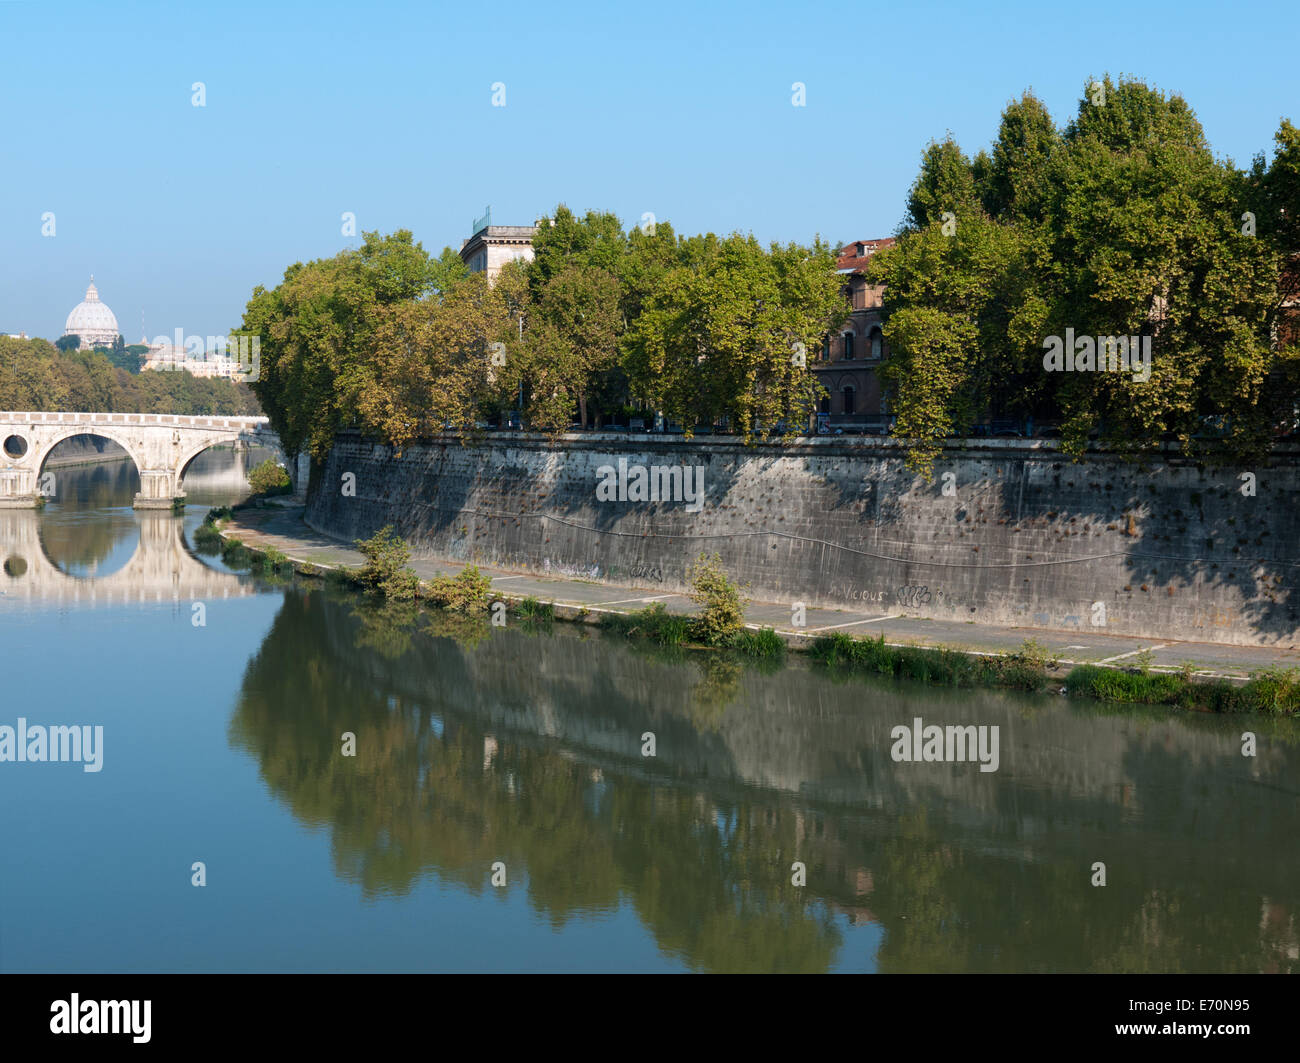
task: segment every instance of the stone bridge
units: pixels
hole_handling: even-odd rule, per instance
[[[180,484],[187,466],[201,452],[215,445],[243,441],[268,447],[281,454],[297,491],[306,488],[305,462],[287,454],[265,417],[216,417],[157,414],[61,412],[0,412],[0,508],[35,508],[40,497],[42,468],[52,449],[66,439],[91,434],[109,439],[121,446],[135,462],[142,486],[134,501],[135,508],[168,508],[185,496]]]
[[[118,570],[102,577],[82,578],[68,574],[51,561],[41,537],[41,520],[35,512],[10,510],[0,510],[0,604],[7,600],[73,602],[85,606],[106,605],[127,602],[192,602],[249,596],[257,592],[253,582],[208,566],[190,554],[182,537],[183,521],[167,513],[142,513],[137,516],[139,539],[134,555]]]

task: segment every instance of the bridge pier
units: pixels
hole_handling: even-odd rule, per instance
[[[310,454],[304,451],[289,459],[288,470],[293,488],[293,496],[296,501],[305,502],[310,476]]]
[[[34,471],[22,468],[1,468],[0,473],[0,509],[36,509],[40,502]]]
[[[185,493],[179,486],[175,472],[167,469],[140,469],[139,473],[141,482],[141,491],[135,495],[133,503],[134,508],[143,510],[158,509],[172,509],[175,502],[183,500]]]

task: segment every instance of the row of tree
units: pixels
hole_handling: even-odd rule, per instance
[[[1206,434],[1226,436],[1214,445],[1237,457],[1263,453],[1280,427],[1295,428],[1300,385],[1300,338],[1284,304],[1300,295],[1300,130],[1283,120],[1271,162],[1260,154],[1248,171],[1214,156],[1188,103],[1135,80],[1090,82],[1070,123],[1059,130],[1041,101],[1029,93],[1005,108],[993,150],[968,158],[950,137],[926,150],[897,244],[872,260],[869,278],[885,286],[884,333],[893,353],[885,375],[897,417],[896,432],[913,440],[912,465],[927,472],[943,437],[989,415],[1060,420],[1066,449],[1078,453],[1093,432],[1117,447],[1144,448],[1169,438],[1194,448]],[[1071,329],[1076,336],[1149,337],[1152,353],[1151,377],[1121,372],[1044,372],[1044,342]]]
[[[1135,450],[1175,438],[1192,448],[1209,433],[1232,456],[1263,454],[1280,426],[1295,427],[1300,392],[1300,346],[1287,330],[1285,303],[1296,298],[1300,271],[1284,268],[1300,251],[1300,131],[1284,120],[1271,162],[1261,154],[1247,171],[1214,156],[1189,105],[1135,80],[1090,83],[1072,121],[1059,130],[1041,101],[1028,93],[1005,110],[993,149],[969,159],[951,137],[926,149],[896,244],[873,258],[869,279],[884,286],[885,335],[894,354],[883,374],[898,434],[911,441],[912,466],[927,474],[944,438],[993,416],[1059,421],[1067,450],[1078,454],[1093,435]],[[399,446],[449,425],[464,427],[517,406],[529,426],[553,431],[629,408],[658,412],[686,427],[723,421],[744,438],[779,424],[800,429],[823,393],[806,357],[849,313],[833,249],[824,243],[761,246],[751,235],[678,237],[666,222],[626,231],[614,214],[591,212],[580,218],[561,205],[536,233],[533,261],[510,263],[493,284],[468,270],[449,247],[434,259],[408,233],[366,234],[361,247],[290,268],[275,289],[255,289],[241,329],[261,337],[261,378],[253,387],[285,443],[323,457],[340,427],[353,427]],[[1151,373],[1047,371],[1045,342],[1073,335],[1138,338],[1152,346]]]
[[[352,426],[399,446],[450,425],[467,429],[486,416],[517,407],[533,428],[562,431],[576,420],[585,427],[607,411],[631,407],[658,412],[687,428],[724,419],[745,437],[784,420],[793,427],[805,420],[821,390],[806,368],[807,355],[847,314],[832,248],[823,243],[762,246],[750,235],[678,237],[667,223],[626,231],[614,214],[591,212],[580,218],[561,205],[536,233],[533,261],[508,264],[491,285],[482,273],[471,274],[450,247],[433,259],[405,230],[386,236],[368,232],[359,248],[290,268],[276,289],[256,288],[240,328],[261,338],[260,380],[252,385],[285,444],[323,457],[339,428]]]
[[[249,387],[222,378],[198,378],[185,371],[157,371],[134,373],[115,365],[104,352],[60,350],[43,339],[23,340],[0,336],[0,409],[31,411],[141,412],[187,415],[258,415],[262,411]]]

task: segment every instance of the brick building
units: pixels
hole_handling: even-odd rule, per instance
[[[1279,347],[1300,343],[1300,254],[1291,256],[1283,267],[1280,285],[1282,294],[1282,299],[1276,339]]]
[[[830,396],[822,400],[819,410],[831,430],[882,431],[888,422],[889,409],[876,371],[890,353],[882,335],[881,310],[883,287],[868,285],[863,273],[873,253],[895,244],[893,237],[855,241],[842,249],[837,258],[837,270],[845,279],[844,291],[851,307],[850,317],[837,332],[829,336],[809,364]]]

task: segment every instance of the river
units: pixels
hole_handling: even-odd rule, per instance
[[[995,691],[953,691],[831,675],[800,658],[775,671],[715,654],[694,656],[647,649],[574,624],[489,623],[398,606],[376,607],[324,581],[266,580],[192,548],[205,507],[239,499],[246,454],[211,450],[191,467],[183,516],[132,511],[138,479],[130,462],[58,469],[56,495],[43,511],[0,511],[0,630],[6,695],[0,726],[102,725],[99,771],[79,763],[0,763],[0,971],[833,971],[1298,971],[1300,963],[1300,729],[1294,721],[1189,715]],[[895,762],[890,731],[919,717],[927,724],[998,727],[999,764]],[[1256,756],[1243,756],[1243,732],[1255,735]]]

